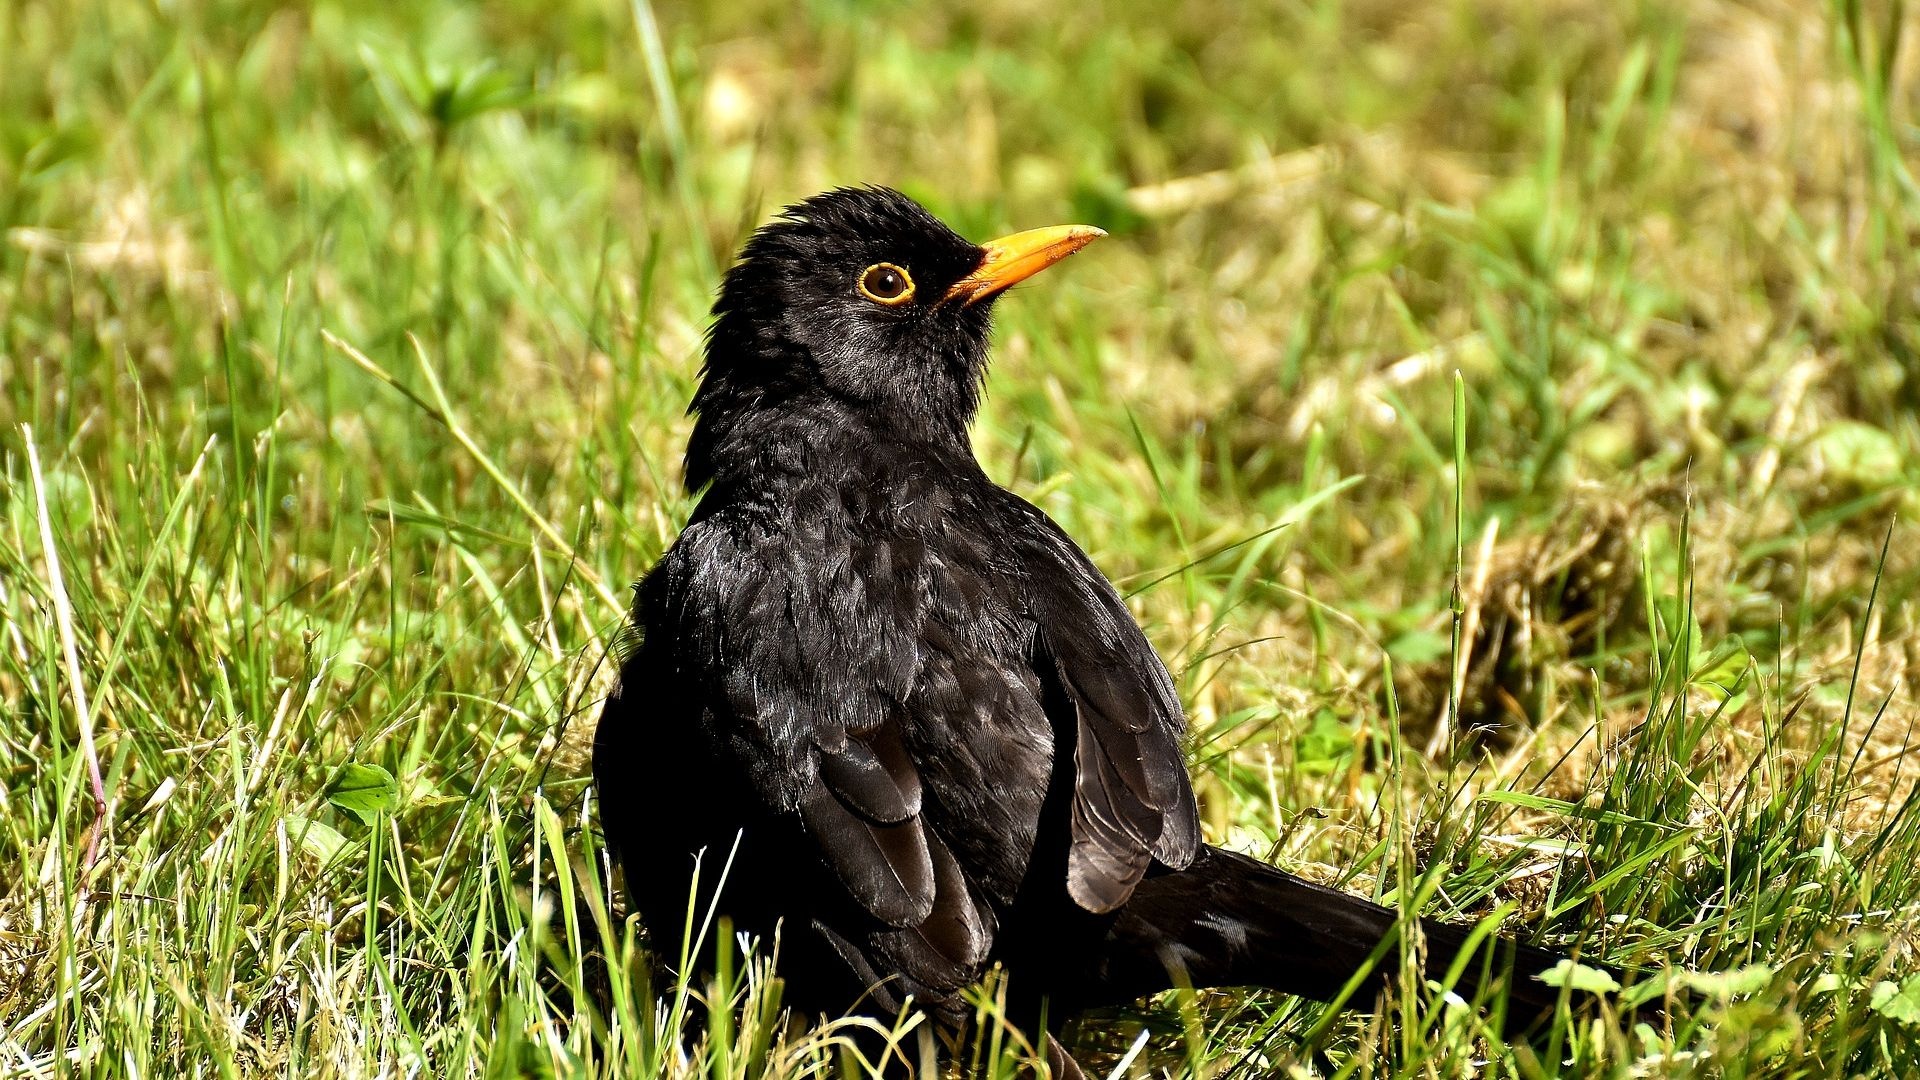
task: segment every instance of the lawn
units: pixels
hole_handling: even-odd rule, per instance
[[[1119,584],[1180,683],[1208,838],[1352,891],[1596,956],[1638,973],[1606,1010],[1513,1045],[1438,988],[1405,979],[1376,1015],[1259,993],[1174,994],[1079,1026],[1091,1072],[1121,1076],[1907,1076],[1920,1056],[1920,754],[1911,753],[1920,703],[1920,42],[1901,2],[1494,0],[1145,4],[981,3],[319,2],[288,11],[242,0],[0,0],[0,1077],[791,1077],[847,1071],[845,1026],[788,1024],[756,958],[709,985],[654,977],[601,850],[584,752],[621,643],[628,592],[692,510],[678,467],[707,304],[745,233],[785,202],[842,183],[900,186],[973,238],[1071,220],[1114,235],[1003,301],[978,453],[990,474],[1055,517]],[[1010,1078],[1021,1049],[983,992],[980,1071]],[[1651,995],[1675,1007],[1622,1020],[1626,1002]]]

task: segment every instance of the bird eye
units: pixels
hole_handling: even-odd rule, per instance
[[[858,281],[858,287],[861,293],[869,299],[882,304],[891,306],[903,303],[911,299],[915,289],[913,281],[905,269],[894,264],[882,262],[871,266],[864,270]]]

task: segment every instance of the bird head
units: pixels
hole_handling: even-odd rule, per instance
[[[837,189],[790,206],[748,240],[719,290],[695,410],[702,420],[689,451],[688,482],[696,486],[712,476],[701,446],[735,421],[739,412],[811,394],[839,399],[904,431],[964,432],[977,408],[985,370],[992,301],[1005,290],[1105,234],[1090,226],[1064,226],[1023,232],[979,245],[964,239],[909,197],[885,188]]]

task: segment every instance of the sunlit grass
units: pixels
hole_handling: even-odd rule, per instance
[[[1666,1021],[1563,1023],[1536,1045],[1508,1046],[1479,1015],[1410,980],[1378,1018],[1255,993],[1180,995],[1080,1024],[1082,1058],[1125,1075],[1878,1075],[1920,1055],[1914,769],[1920,374],[1914,47],[1902,4],[1518,3],[1094,6],[807,4],[267,5],[0,4],[0,1074],[26,1076],[791,1076],[849,1071],[881,1041],[784,1015],[760,948],[709,987],[651,971],[598,844],[584,759],[627,594],[692,509],[677,474],[706,303],[732,247],[779,203],[842,182],[901,185],[972,236],[1078,219],[1115,235],[1001,304],[996,366],[976,445],[989,472],[1053,514],[1118,582],[1181,681],[1208,838],[1362,893],[1674,976]],[[1009,1077],[1025,1049],[984,990],[970,1063]],[[90,765],[80,748],[83,696],[112,810],[95,864]],[[907,1015],[890,1041],[917,1060],[923,1019]]]

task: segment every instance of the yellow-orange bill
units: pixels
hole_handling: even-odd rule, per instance
[[[942,299],[972,304],[995,294],[1039,272],[1106,234],[1099,228],[1082,225],[1064,225],[1026,231],[989,241],[981,246],[987,255],[979,268],[951,288]]]

